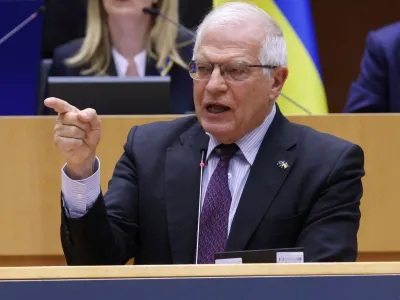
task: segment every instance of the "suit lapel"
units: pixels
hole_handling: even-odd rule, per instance
[[[268,210],[294,164],[296,159],[294,151],[289,151],[296,143],[296,142],[289,130],[290,124],[278,109],[275,118],[264,138],[252,167],[244,189],[232,224],[227,246],[227,251],[244,250],[249,239]],[[283,161],[288,163],[289,167],[285,169],[277,166],[278,161]]]
[[[174,264],[186,264],[193,263],[195,253],[199,196],[199,191],[200,169],[199,165],[201,157],[200,146],[202,140],[205,134],[199,123],[198,123],[180,137],[180,141],[167,149],[166,164],[166,204],[168,228],[173,259]]]

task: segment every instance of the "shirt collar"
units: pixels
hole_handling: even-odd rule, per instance
[[[275,116],[276,112],[276,105],[274,104],[272,109],[261,125],[242,138],[236,142],[237,146],[241,149],[237,152],[243,154],[246,159],[250,165],[253,165],[257,154],[265,135],[269,128]],[[207,160],[215,148],[220,144],[211,134],[207,133],[211,137],[208,145]]]
[[[115,48],[112,48],[112,53],[114,60],[114,61],[118,76],[125,76],[129,63],[127,59],[120,54]],[[146,64],[147,54],[145,49],[135,55],[133,59],[136,64],[137,70],[140,77],[144,77],[145,75]]]

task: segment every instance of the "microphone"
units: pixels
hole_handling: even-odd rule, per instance
[[[143,13],[145,13],[150,15],[154,17],[158,17],[159,16],[165,19],[176,26],[184,32],[193,38],[196,36],[195,32],[187,28],[166,15],[162,14],[158,9],[147,7],[146,7],[142,9]],[[311,111],[308,110],[296,101],[285,95],[285,94],[281,93],[282,97],[296,106],[309,115],[312,115]]]
[[[195,37],[195,32],[187,28],[178,22],[174,20],[168,16],[160,12],[160,10],[155,8],[146,7],[142,9],[143,13],[148,14],[154,17],[158,17],[159,16],[163,18],[176,26],[184,32],[193,38]]]
[[[197,228],[196,243],[196,247],[195,264],[198,264],[199,234],[200,226],[201,206],[202,208],[201,202],[202,204],[202,194],[203,176],[206,159],[208,149],[208,145],[209,141],[210,138],[208,134],[205,134],[201,142],[200,153],[201,153],[200,170],[200,180],[199,184],[200,184],[199,192],[198,213]]]
[[[45,6],[43,5],[36,11],[27,18],[13,29],[8,33],[0,39],[0,46],[7,40],[15,34],[33,20],[41,13],[45,11]]]

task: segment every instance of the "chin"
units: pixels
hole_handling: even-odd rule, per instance
[[[138,8],[134,7],[130,4],[129,5],[125,3],[122,3],[118,4],[114,4],[109,10],[109,14],[118,15],[133,15],[138,14]]]
[[[130,8],[118,8],[114,10],[116,15],[123,16],[135,16],[133,15],[137,14],[134,9]]]
[[[219,142],[224,143],[231,143],[235,141],[234,137],[235,135],[235,131],[234,127],[232,123],[212,122],[208,120],[202,120],[201,123],[203,129],[217,139]]]

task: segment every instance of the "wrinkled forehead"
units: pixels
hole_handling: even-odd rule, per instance
[[[247,58],[247,60],[252,58],[257,59],[259,56],[263,37],[259,30],[255,30],[253,26],[222,26],[215,28],[205,28],[198,40],[194,55],[195,59],[211,59],[215,62],[228,60],[230,58],[237,56]]]

